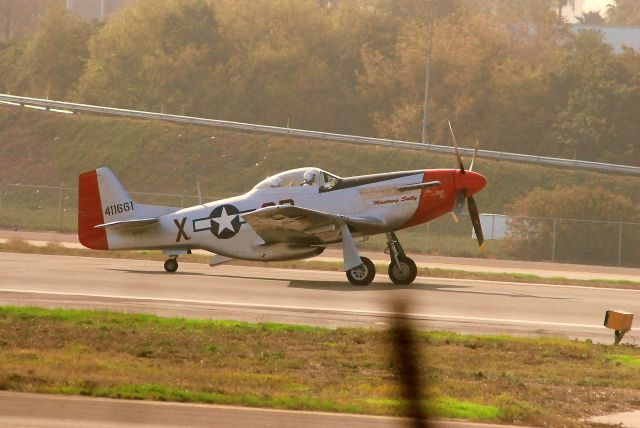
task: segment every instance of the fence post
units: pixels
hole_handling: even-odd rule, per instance
[[[64,189],[63,184],[61,184],[59,189],[58,208],[58,230],[62,232],[63,211],[63,197]]]
[[[621,262],[622,246],[622,234],[623,224],[621,221],[619,224],[619,239],[618,258],[618,266],[621,266]]]
[[[491,235],[489,239],[489,246],[491,253],[493,250],[493,243],[495,240],[495,218],[496,214],[494,212],[491,217],[492,221],[491,228]]]
[[[426,236],[425,245],[425,249],[424,253],[427,254],[428,254],[430,234],[430,224],[428,221],[426,224]]]
[[[553,218],[553,230],[552,249],[552,262],[555,262],[556,245],[557,225],[557,218]]]

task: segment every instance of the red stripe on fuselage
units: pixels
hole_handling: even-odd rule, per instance
[[[104,224],[104,219],[96,170],[80,174],[79,179],[78,214],[78,237],[81,244],[88,248],[105,250],[109,249],[106,230],[102,228],[95,228],[94,226],[100,224]]]
[[[427,222],[443,215],[452,210],[455,201],[456,193],[455,170],[426,170],[423,177],[423,182],[438,181],[442,183],[440,186],[422,189],[420,195],[418,207],[413,215],[401,228],[406,228]]]

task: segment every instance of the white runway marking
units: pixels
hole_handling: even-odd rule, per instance
[[[162,303],[175,303],[218,306],[248,309],[274,310],[298,312],[316,312],[336,314],[391,318],[399,315],[397,313],[385,311],[355,310],[307,306],[292,306],[227,302],[203,300],[173,299],[100,294],[72,293],[54,292],[35,290],[0,289],[0,292],[31,294],[40,294],[56,296],[83,297],[106,299],[112,299],[146,301]],[[426,320],[470,321],[491,323],[542,326],[583,328],[603,330],[606,328],[602,325],[555,322],[533,320],[511,319],[493,318],[453,315],[409,313],[403,316],[413,319]]]

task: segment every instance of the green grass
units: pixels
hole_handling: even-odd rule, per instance
[[[268,323],[257,324],[227,321],[192,320],[100,311],[0,307],[0,389],[17,391],[68,394],[117,398],[227,404],[287,409],[298,409],[382,415],[402,415],[406,406],[395,371],[396,363],[391,348],[392,332],[372,329],[331,329]],[[416,332],[415,338],[425,409],[433,416],[557,427],[582,426],[579,420],[592,414],[633,409],[640,383],[637,373],[640,350],[630,346],[614,347],[554,338],[464,335],[444,332]]]
[[[57,394],[86,395],[97,397],[140,400],[166,401],[177,402],[236,405],[240,405],[248,407],[261,407],[287,409],[310,410],[345,413],[356,413],[359,409],[354,405],[336,403],[328,400],[316,400],[312,398],[304,397],[269,398],[249,394],[241,395],[234,395],[169,388],[163,385],[149,384],[142,384],[138,385],[130,385],[94,388],[71,386],[55,387],[45,390],[44,392]]]
[[[620,364],[625,365],[629,367],[636,367],[636,368],[640,367],[640,359],[638,356],[628,355],[622,354],[624,355],[610,355],[609,358],[610,360]]]
[[[500,420],[504,415],[504,411],[498,407],[459,400],[449,397],[436,398],[433,403],[427,406],[431,414],[435,416],[457,418],[471,420]]]

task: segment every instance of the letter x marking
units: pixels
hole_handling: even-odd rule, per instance
[[[178,234],[176,240],[176,242],[180,242],[181,238],[183,238],[187,241],[191,239],[186,233],[184,230],[187,219],[186,217],[183,217],[180,223],[177,219],[173,219],[175,224],[178,229]]]

